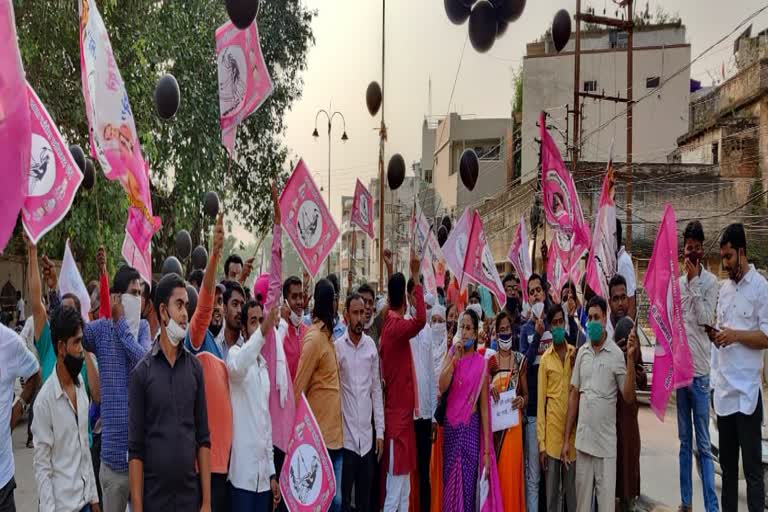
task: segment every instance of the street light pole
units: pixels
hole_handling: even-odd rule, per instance
[[[337,115],[342,119],[343,125],[343,133],[341,138],[342,142],[346,142],[348,138],[346,131],[346,122],[342,113],[337,111],[330,114],[325,109],[321,109],[316,113],[315,128],[312,135],[317,139],[319,135],[317,128],[317,121],[321,113],[327,117],[328,127],[327,131],[328,135],[328,182],[327,205],[328,209],[331,210],[331,134],[333,121]],[[330,274],[330,253],[328,259],[326,260],[327,266],[327,274]]]

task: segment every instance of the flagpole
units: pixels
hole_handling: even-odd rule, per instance
[[[381,110],[380,140],[379,147],[379,290],[382,294],[384,290],[384,214],[385,210],[384,205],[384,145],[387,137],[386,133],[385,118],[385,102],[386,98],[385,89],[385,26],[386,0],[382,0],[382,33],[381,56],[381,66],[382,78],[381,87],[382,91]]]
[[[466,249],[465,250],[464,260],[463,262],[461,278],[459,284],[459,297],[463,286],[464,277],[466,273],[467,261],[467,256],[469,252],[469,247],[474,233],[475,227],[474,216],[478,214],[473,211],[471,218],[471,225]]]

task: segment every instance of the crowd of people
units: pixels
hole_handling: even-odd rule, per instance
[[[109,283],[104,249],[98,252],[99,281],[89,284],[92,311],[84,311],[76,294],[58,295],[56,267],[44,256],[41,271],[36,246],[27,242],[30,315],[20,336],[4,325],[0,330],[0,421],[11,427],[0,433],[0,512],[15,510],[11,429],[28,413],[40,510],[108,512],[171,510],[254,511],[285,510],[278,479],[285,460],[296,404],[304,393],[320,428],[337,484],[330,511],[474,511],[487,494],[496,497],[495,510],[561,511],[634,510],[640,491],[640,443],[637,392],[649,386],[638,340],[636,278],[631,256],[621,247],[607,297],[601,297],[580,283],[569,282],[555,294],[545,276],[534,273],[522,281],[512,273],[502,278],[507,300],[501,305],[486,288],[468,286],[446,272],[436,296],[424,291],[419,260],[412,252],[408,275],[393,272],[390,254],[385,259],[388,274],[386,295],[378,295],[370,285],[350,286],[344,297],[334,274],[316,281],[312,290],[309,275],[282,278],[281,217],[276,191],[273,187],[274,223],[269,271],[245,287],[254,263],[231,254],[224,265],[224,280],[216,279],[225,235],[221,214],[216,221],[206,270],[184,277],[171,272],[152,283],[143,282],[135,269],[122,265]],[[768,348],[768,283],[747,260],[747,240],[742,225],[727,226],[720,239],[720,261],[728,277],[722,283],[705,267],[703,226],[694,220],[683,231],[682,311],[696,376],[690,386],[677,390],[681,512],[692,511],[692,468],[694,431],[706,512],[737,510],[740,452],[751,512],[764,508],[761,448],[763,349]],[[723,484],[718,502],[709,437],[710,402],[717,416]],[[494,429],[492,416],[503,395],[511,398],[518,417],[508,428]],[[12,387],[20,377],[24,386],[14,402]]]

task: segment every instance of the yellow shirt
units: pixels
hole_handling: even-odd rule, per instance
[[[297,403],[301,393],[305,393],[309,405],[317,421],[326,445],[329,450],[341,449],[343,445],[343,434],[339,370],[335,348],[327,329],[322,328],[322,324],[316,322],[308,330],[305,335],[297,372],[294,382],[294,390]]]
[[[542,356],[538,372],[537,434],[540,452],[545,451],[549,457],[560,459],[563,446],[563,439],[567,414],[569,391],[572,370],[571,357],[576,352],[576,348],[567,344],[564,362],[561,362],[553,344]],[[575,427],[570,440],[571,459],[575,458]]]

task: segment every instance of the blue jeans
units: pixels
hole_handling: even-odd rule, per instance
[[[328,450],[334,472],[336,483],[336,492],[328,512],[340,512],[342,505],[342,477],[343,457],[343,453],[341,449],[336,450]]]
[[[527,511],[538,511],[539,488],[541,472],[539,456],[539,449],[536,430],[537,420],[536,416],[526,416],[525,420],[524,443],[525,492],[526,505]]]
[[[680,444],[679,457],[681,499],[683,506],[692,507],[692,461],[693,431],[694,427],[698,453],[698,465],[703,489],[705,508],[706,512],[718,512],[718,503],[714,481],[714,468],[710,442],[709,430],[710,386],[708,376],[694,377],[692,385],[677,390],[677,406],[678,428]]]
[[[236,488],[229,483],[229,499],[232,512],[271,512],[273,503],[271,491],[259,492],[255,492]]]

